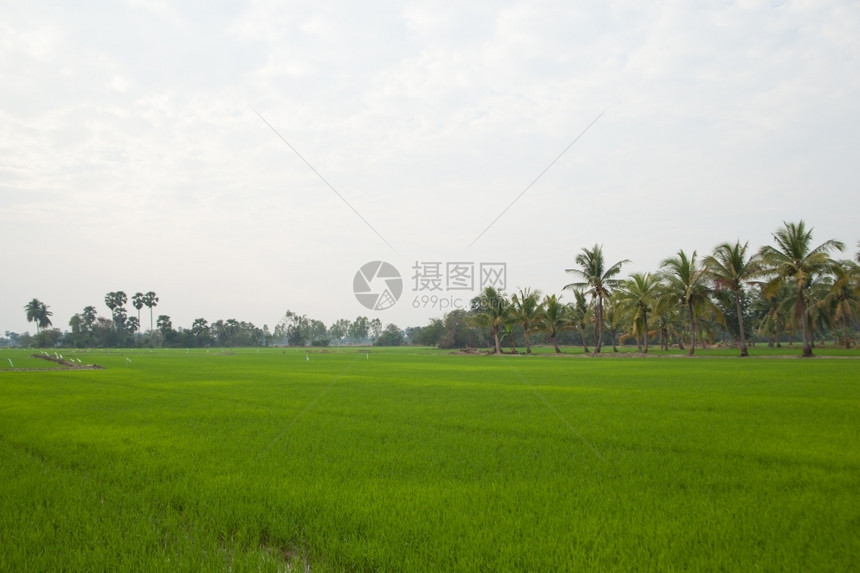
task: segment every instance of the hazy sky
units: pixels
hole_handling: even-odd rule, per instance
[[[67,330],[70,316],[91,304],[108,316],[103,297],[107,291],[156,291],[161,300],[154,313],[171,315],[175,326],[189,327],[195,318],[245,320],[272,328],[288,309],[325,321],[365,315],[409,327],[443,313],[437,308],[413,309],[418,295],[467,300],[475,293],[414,291],[412,267],[418,262],[507,263],[507,292],[527,286],[558,294],[571,277],[565,273],[580,248],[602,243],[608,262],[631,258],[623,273],[651,270],[679,249],[709,252],[717,243],[742,239],[758,249],[784,221],[805,220],[814,227],[816,242],[839,238],[855,252],[860,233],[858,178],[860,147],[860,4],[855,1],[586,2],[560,1],[169,2],[153,0],[69,3],[12,0],[0,6],[0,285],[0,331],[35,331],[25,318],[24,305],[35,296],[51,307],[54,325]],[[353,296],[353,277],[364,262],[387,260],[403,274],[403,294],[393,309],[369,312]],[[470,248],[469,244],[591,123],[584,135]],[[334,191],[270,128],[266,121],[330,184]]]

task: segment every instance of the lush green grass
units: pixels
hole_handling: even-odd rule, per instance
[[[0,570],[297,570],[309,564],[312,570],[728,570],[854,571],[860,548],[860,360],[703,359],[570,359],[547,356],[460,356],[427,349],[306,352],[273,349],[260,351],[147,351],[77,354],[85,362],[102,364],[105,371],[0,372]],[[23,352],[6,353],[19,365]]]

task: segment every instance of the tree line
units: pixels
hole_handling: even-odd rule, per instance
[[[384,329],[381,320],[360,315],[354,320],[340,319],[328,327],[322,322],[288,310],[271,332],[266,324],[260,329],[252,323],[233,319],[220,319],[211,323],[205,318],[196,318],[189,328],[174,328],[170,315],[160,314],[155,319],[153,308],[158,305],[159,299],[155,292],[135,293],[130,299],[124,291],[112,291],[105,295],[104,302],[110,313],[109,317],[99,315],[95,306],[87,306],[79,313],[74,314],[69,322],[70,330],[65,332],[53,327],[49,305],[35,298],[24,306],[28,322],[35,323],[37,334],[6,332],[6,339],[0,339],[0,345],[47,347],[107,348],[122,347],[236,347],[280,345],[301,346],[309,345],[320,346],[351,344],[358,345],[372,344],[394,346],[409,342],[400,328],[390,323]],[[141,330],[141,311],[145,307],[149,310],[150,328],[146,331]],[[130,315],[126,306],[130,300],[138,316]]]
[[[817,340],[831,339],[847,348],[857,339],[860,302],[860,249],[853,260],[833,258],[834,253],[844,251],[845,245],[833,238],[813,247],[813,229],[802,222],[785,224],[773,234],[773,243],[753,252],[747,242],[722,243],[705,256],[681,250],[661,262],[659,270],[620,277],[627,260],[606,264],[601,245],[581,249],[568,272],[574,280],[563,287],[561,296],[525,287],[510,295],[489,287],[471,300],[469,309],[455,310],[420,327],[405,328],[360,316],[353,320],[339,319],[327,327],[322,321],[288,310],[273,330],[233,319],[210,321],[196,318],[189,329],[174,328],[169,315],[153,316],[159,300],[155,292],[136,293],[130,298],[137,315],[129,316],[125,291],[107,292],[104,300],[111,318],[99,316],[95,307],[89,305],[70,319],[68,333],[52,327],[51,312],[46,304],[35,298],[24,306],[28,321],[36,323],[36,336],[6,332],[5,344],[28,346],[115,347],[146,346],[182,347],[291,345],[298,346],[418,344],[445,348],[488,347],[499,355],[505,346],[514,354],[522,346],[528,354],[533,344],[550,344],[559,353],[562,345],[580,345],[586,353],[600,353],[605,345],[634,344],[645,354],[654,343],[666,351],[672,345],[694,354],[696,348],[730,340],[744,357],[749,354],[749,341],[758,339],[776,347],[784,340],[800,339],[803,356],[811,356]],[[150,330],[141,332],[141,309],[149,309]]]
[[[581,249],[574,260],[576,266],[565,270],[575,279],[561,289],[573,299],[563,303],[561,297],[526,288],[509,296],[490,287],[471,301],[470,311],[454,311],[415,334],[418,341],[433,341],[442,346],[491,346],[495,354],[503,353],[503,341],[510,345],[510,353],[522,346],[530,354],[534,335],[561,352],[559,342],[572,334],[585,352],[601,353],[603,345],[609,343],[615,352],[619,343],[632,343],[644,354],[655,341],[663,350],[675,345],[691,355],[700,347],[730,338],[742,356],[747,356],[749,335],[765,339],[769,346],[780,345],[782,339],[800,338],[803,356],[812,356],[815,340],[834,339],[847,349],[857,337],[860,288],[860,250],[853,260],[832,258],[832,253],[844,251],[845,245],[833,238],[813,247],[813,230],[802,221],[785,224],[773,234],[773,243],[753,252],[747,242],[722,243],[704,257],[682,250],[663,260],[656,272],[634,273],[621,279],[622,268],[629,260],[606,263],[601,245]]]

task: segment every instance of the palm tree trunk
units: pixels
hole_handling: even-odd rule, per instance
[[[555,332],[554,331],[551,335],[551,339],[553,343],[554,347],[556,353],[561,353],[557,340],[557,336]]]
[[[596,301],[595,330],[596,341],[595,344],[595,353],[600,353],[602,345],[603,310],[603,302],[602,295],[598,294]]]
[[[643,317],[643,321],[644,327],[643,331],[644,345],[644,353],[648,353],[648,332],[647,313]]]
[[[798,309],[797,315],[798,315],[801,323],[802,345],[802,357],[809,357],[813,356],[812,347],[809,338],[808,318],[807,316],[806,307],[802,292],[799,292],[798,301],[797,305]]]
[[[735,291],[736,307],[739,328],[740,350],[740,357],[746,357],[749,355],[745,338],[744,325],[740,297],[740,290]]]
[[[531,349],[530,342],[527,325],[525,324],[523,325],[524,333],[524,340],[526,347],[526,352],[527,354],[531,354]]]
[[[688,356],[694,355],[695,345],[695,339],[696,341],[695,332],[696,328],[692,304],[693,303],[689,302],[687,303],[690,322],[690,332],[691,338],[690,347],[688,351]]]

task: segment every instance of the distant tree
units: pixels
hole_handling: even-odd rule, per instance
[[[170,341],[175,331],[173,331],[172,322],[170,316],[166,315],[159,315],[156,321],[156,325],[161,335],[161,343],[163,347]]]
[[[327,333],[328,330],[323,322],[315,319],[309,320],[309,334],[312,345],[321,346],[327,346],[331,343]]]
[[[616,277],[620,273],[622,265],[631,261],[625,259],[615,263],[607,268],[605,263],[601,245],[595,244],[591,249],[583,248],[580,253],[576,256],[575,261],[579,268],[565,270],[579,277],[583,280],[565,286],[564,289],[582,289],[587,294],[591,295],[595,306],[594,315],[595,337],[595,353],[601,353],[604,319],[604,302],[611,292],[620,282]]]
[[[832,250],[842,251],[845,244],[832,239],[812,248],[812,228],[807,229],[802,219],[799,223],[784,223],[784,227],[772,234],[776,246],[767,245],[761,248],[760,255],[769,275],[772,277],[765,287],[768,292],[772,292],[784,284],[791,284],[795,291],[794,314],[795,321],[800,325],[803,343],[802,356],[808,357],[813,355],[809,321],[809,289],[816,276],[828,271],[831,261],[829,254]]]
[[[106,294],[105,299],[105,305],[110,309],[114,323],[114,327],[118,330],[121,330],[125,322],[126,313],[124,308],[123,308],[127,301],[127,295],[122,291],[114,291]]]
[[[397,325],[393,324],[388,324],[383,331],[376,338],[374,342],[374,346],[399,346],[403,344],[403,333]]]
[[[42,327],[40,331],[34,336],[32,341],[35,346],[41,348],[54,348],[59,345],[63,335],[59,329],[55,328]]]
[[[370,331],[370,322],[368,318],[364,316],[358,316],[351,324],[349,330],[349,338],[355,343],[362,343],[367,341]]]
[[[75,338],[79,338],[83,331],[84,320],[82,315],[78,313],[78,314],[73,315],[69,321],[69,325],[71,329],[71,333]]]
[[[113,324],[114,328],[117,332],[121,332],[125,331],[126,327],[126,323],[128,319],[127,314],[127,310],[123,307],[118,307],[113,310]]]
[[[370,332],[370,336],[375,339],[382,333],[382,323],[379,318],[375,318],[370,321],[369,326]]]
[[[191,329],[195,339],[197,346],[203,346],[208,338],[209,330],[208,321],[203,318],[198,318],[193,321]]]
[[[443,319],[444,329],[438,345],[441,348],[473,348],[482,346],[489,342],[474,325],[473,316],[464,309],[457,309],[446,314]]]
[[[697,311],[703,307],[709,305],[713,306],[713,302],[709,298],[709,291],[705,269],[697,263],[697,254],[695,250],[689,257],[683,250],[679,250],[676,256],[664,260],[661,264],[664,271],[665,286],[670,294],[687,312],[689,320],[690,338],[690,346],[688,350],[688,355],[693,356],[695,348],[697,324],[696,319]]]
[[[746,340],[742,304],[744,284],[761,275],[762,269],[760,258],[756,255],[747,256],[748,243],[741,244],[737,240],[734,244],[722,243],[715,248],[712,255],[705,257],[703,264],[710,279],[713,283],[716,291],[727,291],[732,292],[738,323],[740,354],[743,358],[749,355]]]
[[[531,349],[529,333],[537,329],[537,325],[542,311],[542,306],[540,297],[542,293],[538,290],[532,290],[527,288],[513,295],[511,299],[511,319],[516,321],[523,329],[523,336],[527,354],[531,354]]]
[[[605,302],[604,319],[609,329],[612,348],[615,353],[619,352],[617,346],[618,335],[624,320],[624,314],[618,305],[616,293],[615,290]]]
[[[229,346],[235,346],[236,344],[237,336],[241,333],[242,329],[242,324],[238,320],[234,319],[229,319],[224,322],[227,338],[227,342]]]
[[[842,343],[846,349],[850,347],[851,338],[849,329],[852,323],[856,324],[860,310],[860,265],[850,260],[835,261],[831,266],[832,279],[827,286],[827,292],[823,297],[820,304],[828,310],[834,321],[842,325]]]
[[[560,298],[554,295],[546,295],[541,305],[542,310],[538,322],[538,329],[549,337],[552,343],[556,353],[561,353],[558,343],[558,333],[563,330],[569,327],[569,322],[566,305],[560,301]]]
[[[140,312],[145,303],[145,297],[143,293],[137,291],[132,297],[132,303],[133,307],[137,310],[137,324],[138,326],[137,330],[138,336],[140,333]]]
[[[139,322],[137,317],[132,316],[127,319],[125,326],[128,332],[132,335],[135,333],[139,333]]]
[[[640,339],[644,339],[644,353],[648,353],[648,316],[658,299],[660,287],[659,276],[648,273],[633,273],[629,278],[621,283],[618,289],[618,297],[619,308],[625,311],[632,323],[632,334],[636,337],[638,349],[642,352],[642,344]]]
[[[344,338],[348,336],[350,330],[351,322],[347,319],[338,319],[329,327],[327,335],[335,344],[342,343]]]
[[[423,346],[437,346],[440,342],[440,340],[444,331],[444,323],[442,319],[434,318],[430,320],[428,325],[421,327],[413,334],[412,341],[417,344]]]
[[[303,346],[310,341],[311,336],[310,329],[310,321],[306,315],[301,315],[288,309],[282,321],[289,346]]]
[[[500,339],[500,332],[509,320],[511,313],[510,303],[503,293],[499,292],[493,286],[488,286],[479,296],[472,299],[471,304],[474,313],[471,318],[472,322],[478,326],[490,328],[492,332],[495,354],[501,354]]]
[[[758,321],[758,334],[768,338],[768,347],[781,346],[779,337],[790,329],[791,297],[794,291],[788,284],[782,284],[777,291],[770,289],[767,293],[762,283],[760,290],[754,292],[752,307],[754,315]]]
[[[150,331],[154,330],[153,329],[153,308],[157,306],[159,299],[154,291],[149,291],[144,295],[143,302],[148,308],[150,312]]]
[[[4,333],[8,340],[8,346],[15,347],[19,346],[20,342],[20,334],[12,331],[6,331]]]
[[[87,330],[91,330],[93,325],[96,321],[97,313],[96,308],[92,306],[86,306],[83,310],[82,314],[84,326]]]
[[[37,333],[41,330],[49,327],[53,324],[50,319],[52,313],[47,305],[35,298],[24,306],[28,322],[34,322],[36,325]]]
[[[587,345],[587,326],[590,320],[591,316],[590,308],[586,297],[586,293],[581,289],[572,289],[574,296],[574,301],[568,304],[567,315],[571,326],[581,337],[582,346],[585,353],[590,353],[589,349]]]

